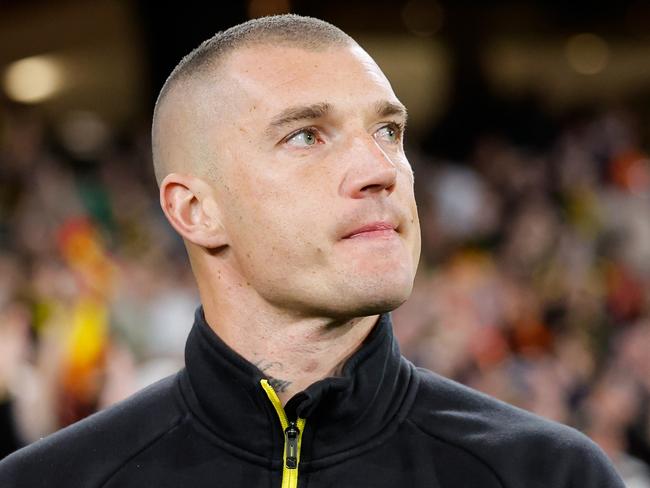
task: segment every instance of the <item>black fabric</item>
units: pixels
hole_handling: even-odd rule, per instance
[[[307,419],[303,436],[298,486],[318,488],[326,487],[533,488],[624,488],[605,455],[589,440],[575,430],[539,418],[412,365],[401,356],[393,335],[389,315],[383,315],[358,351],[345,364],[341,377],[322,379],[288,401],[287,410]],[[200,308],[186,345],[186,368],[108,409],[22,449],[0,462],[0,486],[4,488],[49,487],[82,488],[176,487],[209,488],[230,487],[281,487],[284,438],[277,415],[260,384],[263,373],[224,344],[206,323]]]
[[[8,398],[6,397],[0,400],[0,459],[20,448],[23,445],[16,430],[13,412],[13,402]]]

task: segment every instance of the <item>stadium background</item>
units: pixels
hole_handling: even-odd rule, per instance
[[[289,11],[330,20],[357,39],[377,60],[410,112],[407,152],[414,168],[423,234],[423,256],[412,298],[393,315],[403,353],[412,361],[526,409],[579,428],[602,446],[632,488],[650,487],[650,67],[650,2],[468,1],[340,1],[156,2],[117,0],[3,0],[0,9],[0,456],[104,407],[181,366],[185,338],[198,299],[182,244],[161,216],[151,167],[149,131],[151,109],[160,86],[179,58],[216,31],[252,17]]]

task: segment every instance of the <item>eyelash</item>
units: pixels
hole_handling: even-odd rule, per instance
[[[310,132],[314,134],[318,141],[320,141],[319,135],[321,131],[315,127],[311,126],[309,127],[304,127],[293,132],[286,136],[282,141],[282,143],[286,143],[291,140],[295,136],[303,132]],[[395,121],[386,123],[376,130],[378,131],[382,129],[388,127],[396,131],[397,138],[398,142],[402,140],[405,128],[405,124],[398,122]]]
[[[309,132],[313,133],[316,137],[317,139],[321,139],[317,136],[319,136],[320,132],[318,128],[314,127],[304,127],[302,128],[297,130],[286,136],[282,141],[282,143],[286,143],[292,139],[294,137],[299,134],[303,132]]]
[[[397,138],[398,142],[402,140],[405,128],[405,124],[400,122],[390,122],[384,125],[377,130],[380,130],[385,127],[389,127],[392,129],[396,131]]]

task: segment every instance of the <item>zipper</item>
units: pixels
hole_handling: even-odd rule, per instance
[[[274,407],[279,418],[284,435],[283,471],[281,488],[297,488],[298,484],[298,467],[300,459],[300,454],[301,442],[306,420],[302,418],[298,418],[290,421],[287,417],[286,413],[278,396],[273,388],[266,379],[262,379],[260,382],[268,397]]]

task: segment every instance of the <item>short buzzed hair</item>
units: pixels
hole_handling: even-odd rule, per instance
[[[156,129],[157,114],[170,90],[183,81],[193,79],[207,73],[212,73],[227,55],[240,48],[263,44],[286,45],[319,51],[334,46],[348,46],[356,43],[352,38],[334,25],[316,18],[289,14],[257,18],[234,26],[224,31],[218,32],[210,38],[204,41],[181,60],[173,70],[162,87],[157,99],[154,110],[152,133],[153,159],[156,176],[158,183],[164,178],[164,166],[157,156],[156,148],[158,144]]]

